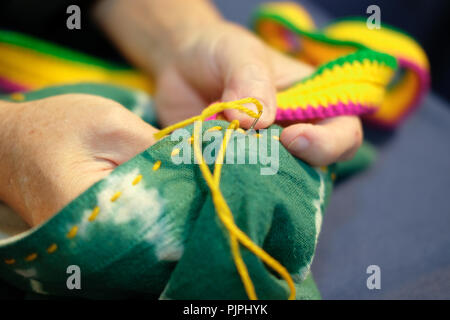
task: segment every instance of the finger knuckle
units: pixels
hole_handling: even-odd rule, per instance
[[[322,148],[320,153],[322,162],[326,162],[331,163],[338,159],[341,154],[341,152],[338,147],[337,142],[333,141],[329,140],[331,141],[326,141],[322,144]]]

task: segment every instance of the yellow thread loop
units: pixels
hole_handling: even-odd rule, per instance
[[[121,195],[122,193],[119,191],[117,192],[112,196],[110,200],[111,202],[115,202]]]
[[[212,104],[208,107],[198,116],[186,120],[166,128],[154,135],[157,140],[175,130],[190,124],[194,122],[193,144],[194,154],[198,161],[201,172],[211,192],[214,205],[219,218],[228,231],[231,251],[237,270],[240,276],[247,294],[250,299],[255,300],[257,297],[254,286],[240,252],[239,243],[240,243],[257,256],[267,265],[277,272],[283,278],[287,281],[290,291],[289,299],[295,299],[295,288],[294,283],[287,269],[257,245],[235,224],[232,213],[227,204],[220,190],[220,175],[226,148],[233,131],[239,127],[239,123],[236,119],[231,122],[226,132],[216,159],[213,173],[212,174],[205,162],[201,152],[200,126],[202,121],[209,117],[226,109],[236,109],[244,112],[254,118],[258,118],[262,112],[262,105],[257,99],[251,98],[247,98],[236,101]],[[246,103],[254,103],[258,109],[258,114],[242,105]]]
[[[11,265],[15,263],[17,261],[14,259],[6,259],[4,260],[5,264]]]
[[[88,221],[92,222],[93,221],[96,219],[100,211],[100,209],[97,205],[92,211],[90,217],[89,215]]]
[[[179,154],[181,150],[178,148],[174,148],[171,153],[171,155],[172,157],[177,155]]]
[[[222,127],[220,126],[215,126],[210,128],[206,131],[209,132],[218,131],[222,130]]]
[[[158,140],[177,129],[184,127],[197,121],[203,121],[208,118],[214,115],[227,109],[235,109],[241,111],[254,118],[258,118],[263,111],[263,107],[261,103],[257,99],[249,97],[239,100],[228,102],[221,102],[212,104],[203,110],[201,114],[185,120],[173,125],[169,126],[162,130],[161,130],[154,135],[157,140]],[[258,113],[256,113],[252,110],[243,105],[249,103],[253,103],[257,107]]]
[[[25,100],[25,96],[21,93],[17,93],[19,92],[15,93],[14,93],[10,95],[11,100],[18,101],[23,101]]]
[[[138,175],[133,181],[132,184],[133,186],[138,184],[142,179],[142,175]]]
[[[152,170],[155,171],[156,171],[160,168],[161,164],[161,162],[159,159],[153,166]]]
[[[50,254],[54,253],[58,248],[58,246],[54,243],[47,248],[47,252]]]
[[[31,254],[26,257],[25,256],[25,261],[30,262],[34,260],[38,257],[38,254],[37,253],[33,253]]]
[[[321,166],[320,169],[322,172],[327,173],[328,171],[328,167],[326,166]]]
[[[78,231],[78,227],[76,226],[74,226],[74,228],[73,226],[67,234],[66,237],[70,239],[74,238],[76,235]]]

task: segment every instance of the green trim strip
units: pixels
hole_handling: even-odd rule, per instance
[[[295,32],[299,35],[307,37],[314,40],[336,46],[344,46],[351,47],[355,49],[370,49],[364,45],[360,43],[352,41],[347,41],[339,40],[327,37],[319,31],[315,32],[310,32],[299,28],[288,20],[276,14],[266,11],[262,9],[257,11],[252,17],[251,28],[256,31],[257,21],[266,19],[275,21],[284,26],[291,31]]]
[[[21,47],[63,59],[70,62],[75,62],[85,64],[92,65],[106,69],[120,71],[125,71],[132,70],[132,68],[128,66],[103,61],[94,57],[69,49],[26,35],[17,32],[0,30],[0,43],[3,43]]]
[[[252,29],[255,30],[259,21],[265,19],[272,20],[282,25],[291,31],[296,33],[300,36],[306,37],[316,41],[336,46],[343,46],[350,47],[356,50],[356,52],[343,56],[322,65],[311,75],[296,83],[297,84],[303,83],[317,76],[324,72],[324,70],[330,69],[337,65],[342,65],[356,61],[362,61],[366,59],[383,63],[394,70],[398,69],[398,63],[396,58],[388,54],[373,50],[360,43],[352,41],[346,41],[329,38],[319,31],[315,32],[306,31],[296,26],[288,20],[281,16],[261,8],[252,15],[251,24]]]
[[[362,62],[367,59],[371,61],[376,61],[381,64],[385,64],[386,65],[394,70],[398,70],[398,64],[396,58],[390,55],[369,49],[364,49],[338,58],[322,65],[318,67],[314,73],[307,77],[294,84],[295,85],[305,82],[321,74],[326,70],[331,69],[337,65],[342,66],[346,63],[352,63],[356,61]]]

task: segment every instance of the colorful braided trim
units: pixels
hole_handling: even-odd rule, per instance
[[[396,60],[391,56],[369,50],[361,50],[352,54],[336,59],[319,67],[314,74],[277,95],[278,108],[277,113],[277,120],[302,120],[317,119],[345,115],[356,115],[373,113],[383,101],[385,90],[397,67]]]
[[[150,93],[154,90],[152,84],[147,76],[129,67],[105,62],[94,57],[15,32],[7,31],[0,31],[0,89],[7,92],[35,90],[49,86],[69,84],[80,82],[92,82],[119,85],[142,90]]]
[[[353,114],[355,115],[373,113],[382,101],[385,89],[397,66],[395,59],[388,55],[366,49],[334,60],[324,64],[320,67],[309,77],[295,84],[289,88],[277,94],[278,107],[277,120],[307,120]],[[69,50],[26,36],[9,32],[0,32],[0,86],[7,92],[24,91],[41,88],[47,86],[87,81],[120,84],[149,91],[149,80],[132,70],[117,66],[108,64],[91,57]]]
[[[254,30],[267,42],[278,49],[315,65],[320,65],[362,50],[371,50],[388,54],[396,58],[398,67],[393,70],[397,73],[388,84],[382,101],[370,107],[378,109],[366,118],[371,122],[390,128],[398,124],[410,112],[418,105],[421,99],[428,90],[430,81],[429,64],[425,52],[413,38],[392,27],[383,24],[380,29],[369,29],[364,18],[353,18],[338,21],[321,30],[317,30],[312,19],[304,8],[294,3],[270,3],[262,6],[255,12],[252,22]],[[294,112],[290,111],[290,116],[294,120],[301,120],[305,117],[303,111]],[[323,108],[329,108],[336,109],[336,105],[341,104],[328,101],[321,109],[326,112]],[[363,115],[364,111],[358,111],[354,113]],[[352,101],[354,106],[359,105],[356,101]],[[327,112],[338,116],[341,112],[334,113]]]
[[[366,115],[366,119],[386,127],[393,127],[409,113],[428,89],[429,83],[428,61],[424,52],[412,38],[394,29],[383,26],[381,30],[369,30],[363,21],[355,19],[338,21],[321,31],[316,31],[313,21],[302,7],[292,3],[264,4],[253,16],[253,27],[268,43],[285,52],[319,66],[315,73],[289,88],[278,93],[277,98],[278,105],[277,120],[304,121],[344,115]],[[152,92],[153,85],[146,76],[129,68],[106,63],[98,59],[14,32],[0,31],[0,89],[9,92],[32,90],[52,85],[60,85],[87,81],[122,85]]]

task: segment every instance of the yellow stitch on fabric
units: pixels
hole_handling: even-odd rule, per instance
[[[33,253],[31,254],[26,257],[25,256],[25,261],[30,262],[34,260],[38,257],[38,254],[37,253]]]
[[[14,259],[6,259],[4,260],[5,264],[11,265],[15,263],[17,261]]]
[[[194,140],[195,139],[191,136],[188,140],[189,143],[192,144]]]
[[[223,111],[226,109],[234,109],[242,111],[254,118],[260,117],[257,113],[245,107],[244,104],[249,103],[253,103],[257,108],[259,112],[262,112],[262,105],[256,98],[247,98],[239,100],[225,103],[217,103],[209,106],[199,115],[183,121],[168,127],[155,134],[155,138],[158,138],[181,127],[194,123],[194,141],[193,146],[195,158],[199,160],[198,164],[201,172],[212,194],[215,210],[219,218],[229,234],[231,253],[237,270],[243,284],[248,297],[254,301],[257,297],[254,286],[246,265],[242,258],[240,249],[240,245],[244,246],[271,268],[279,274],[287,283],[290,290],[289,300],[295,299],[296,294],[296,289],[293,280],[286,268],[256,244],[235,224],[233,216],[220,189],[220,184],[221,172],[228,142],[231,138],[233,129],[236,130],[239,125],[239,121],[233,120],[226,131],[223,141],[215,162],[213,173],[206,164],[202,154],[199,139],[201,122],[212,115]]]
[[[161,161],[159,159],[153,166],[152,170],[155,171],[159,169],[161,165]]]
[[[331,176],[332,181],[335,181],[337,176],[336,177],[336,173],[332,173]]]
[[[327,173],[328,171],[328,167],[326,166],[321,166],[320,169],[322,172]]]
[[[178,148],[174,148],[171,153],[171,156],[175,156],[179,154],[181,150]]]
[[[254,136],[258,138],[260,138],[262,135],[259,133],[255,133]]]
[[[88,221],[94,221],[98,215],[100,211],[100,209],[97,205],[92,211],[90,217],[89,215]]]
[[[218,131],[222,130],[222,127],[220,126],[216,126],[209,128],[207,131],[207,132]]]
[[[58,248],[57,244],[54,243],[47,248],[47,252],[50,254],[54,253]]]
[[[239,128],[235,131],[237,131],[243,134],[246,134],[245,130],[241,129],[243,128]]]
[[[75,237],[77,233],[78,229],[78,228],[79,227],[75,226],[73,227],[72,227],[68,233],[66,235],[67,238],[71,239]]]
[[[121,195],[122,193],[119,191],[117,192],[112,196],[110,200],[111,202],[115,202]]]
[[[279,141],[280,140],[279,136],[272,136],[272,138]]]
[[[10,99],[14,100],[15,101],[23,101],[25,100],[25,96],[21,93],[14,93],[10,95]]]
[[[139,175],[133,180],[132,185],[137,185],[142,179],[142,175]]]

